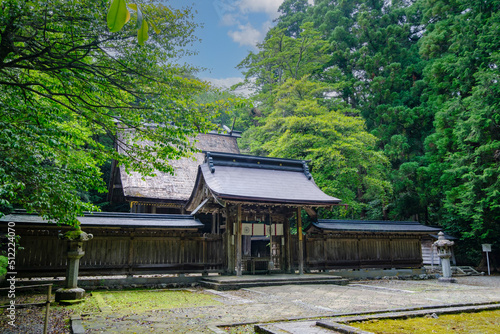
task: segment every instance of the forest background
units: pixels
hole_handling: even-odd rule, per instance
[[[349,207],[321,213],[333,218],[417,220],[424,224],[442,226],[446,232],[460,239],[461,259],[477,263],[481,257],[481,243],[491,243],[498,249],[500,237],[500,81],[499,73],[500,19],[500,1],[488,0],[475,1],[421,0],[414,1],[316,0],[312,6],[305,0],[285,0],[279,9],[281,14],[256,53],[251,51],[239,66],[245,72],[246,84],[254,89],[254,108],[250,114],[245,110],[235,111],[236,128],[244,132],[239,146],[247,153],[310,160],[311,171],[317,184],[328,194],[342,199]]]
[[[188,138],[198,132],[210,131],[217,124],[232,125],[243,133],[240,143],[242,153],[309,160],[310,170],[318,186],[328,194],[342,199],[349,207],[320,212],[326,218],[417,220],[426,225],[437,225],[459,239],[460,259],[475,264],[481,259],[481,243],[500,244],[500,85],[499,80],[500,0],[465,1],[417,0],[413,1],[315,0],[313,5],[306,0],[285,0],[279,10],[281,14],[256,52],[250,52],[239,66],[253,95],[244,103],[230,92],[217,91],[196,79],[196,68],[175,65],[175,60],[189,52],[184,46],[196,40],[190,10],[174,11],[162,5],[147,5],[148,1],[134,1],[139,5],[129,7],[132,17],[129,23],[110,32],[104,21],[109,8],[107,1],[77,0],[68,5],[58,0],[45,1],[6,0],[1,2],[0,101],[0,215],[22,207],[61,223],[74,223],[75,216],[88,209],[117,210],[104,200],[111,159],[148,175],[156,170],[172,171],[157,161],[185,155],[192,149]],[[139,130],[140,138],[158,143],[147,150],[133,141],[129,156],[119,155],[112,146],[121,123]],[[145,121],[166,126],[144,129]]]

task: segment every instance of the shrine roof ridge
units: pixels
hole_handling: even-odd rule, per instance
[[[267,157],[229,153],[207,151],[206,154],[205,161],[209,166],[212,173],[215,173],[215,166],[223,166],[249,168],[268,169],[274,170],[298,172],[303,172],[311,180],[311,175],[307,166],[308,160],[302,160],[281,158]]]
[[[423,225],[417,221],[395,221],[373,220],[344,220],[324,219],[320,219],[316,222],[314,222],[309,227],[313,226],[322,230],[339,231],[368,232],[412,232],[435,233],[441,230],[441,228],[434,227]]]
[[[200,221],[191,215],[171,214],[145,214],[131,213],[109,212],[85,212],[83,216],[77,218],[83,227],[87,226],[120,227],[136,227],[179,228],[200,228],[204,226]],[[32,214],[16,210],[16,211],[1,218],[0,223],[13,222],[23,224],[46,224],[50,222],[36,214]],[[61,225],[52,224],[55,226],[65,226]]]

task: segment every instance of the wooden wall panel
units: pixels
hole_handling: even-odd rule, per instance
[[[180,273],[214,271],[223,272],[223,248],[221,235],[204,235],[194,232],[124,229],[86,229],[86,232],[94,235],[93,239],[83,244],[85,254],[80,260],[80,274],[101,275],[155,273]],[[49,230],[26,229],[18,228],[16,232],[21,236],[21,244],[25,249],[18,252],[16,256],[16,268],[20,277],[34,277],[64,275],[66,268],[66,241],[58,239],[56,227]]]

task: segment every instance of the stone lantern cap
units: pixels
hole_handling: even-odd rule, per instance
[[[59,234],[59,239],[71,241],[81,242],[91,240],[93,237],[93,235],[85,232],[81,230],[80,226],[75,226],[77,227],[72,227],[71,230],[63,234]]]
[[[454,242],[446,239],[443,232],[442,231],[438,233],[438,240],[435,242],[434,243],[435,246],[439,248],[450,247],[454,245]]]

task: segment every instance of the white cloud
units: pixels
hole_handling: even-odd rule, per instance
[[[229,77],[227,78],[203,78],[202,80],[210,82],[214,86],[223,89],[229,90],[230,87],[245,80],[241,77]],[[234,94],[245,97],[248,97],[253,94],[255,90],[249,85],[243,85],[232,91]]]
[[[242,46],[249,46],[256,50],[257,43],[262,42],[267,32],[272,25],[272,21],[279,16],[278,9],[284,0],[216,0],[212,3],[220,19],[219,24],[229,27],[228,36],[235,42]],[[257,13],[258,22],[265,20],[260,29],[255,27],[248,19]]]
[[[239,25],[238,30],[234,31],[232,30],[228,31],[228,35],[232,38],[232,40],[238,43],[242,46],[246,45],[255,48],[258,43],[263,40],[266,31],[260,31],[253,27],[251,23],[248,22],[246,25]]]
[[[215,86],[221,88],[228,88],[238,83],[243,82],[244,79],[241,77],[230,77],[228,78],[223,78],[219,79],[215,78],[204,78],[201,80],[207,81],[211,83]]]
[[[229,14],[224,14],[221,18],[220,23],[225,26],[230,26],[237,25],[239,21],[237,15],[233,13]]]
[[[278,15],[278,7],[282,4],[283,0],[242,0],[239,4],[240,10],[244,13],[264,13],[268,14],[272,18],[276,18]]]

